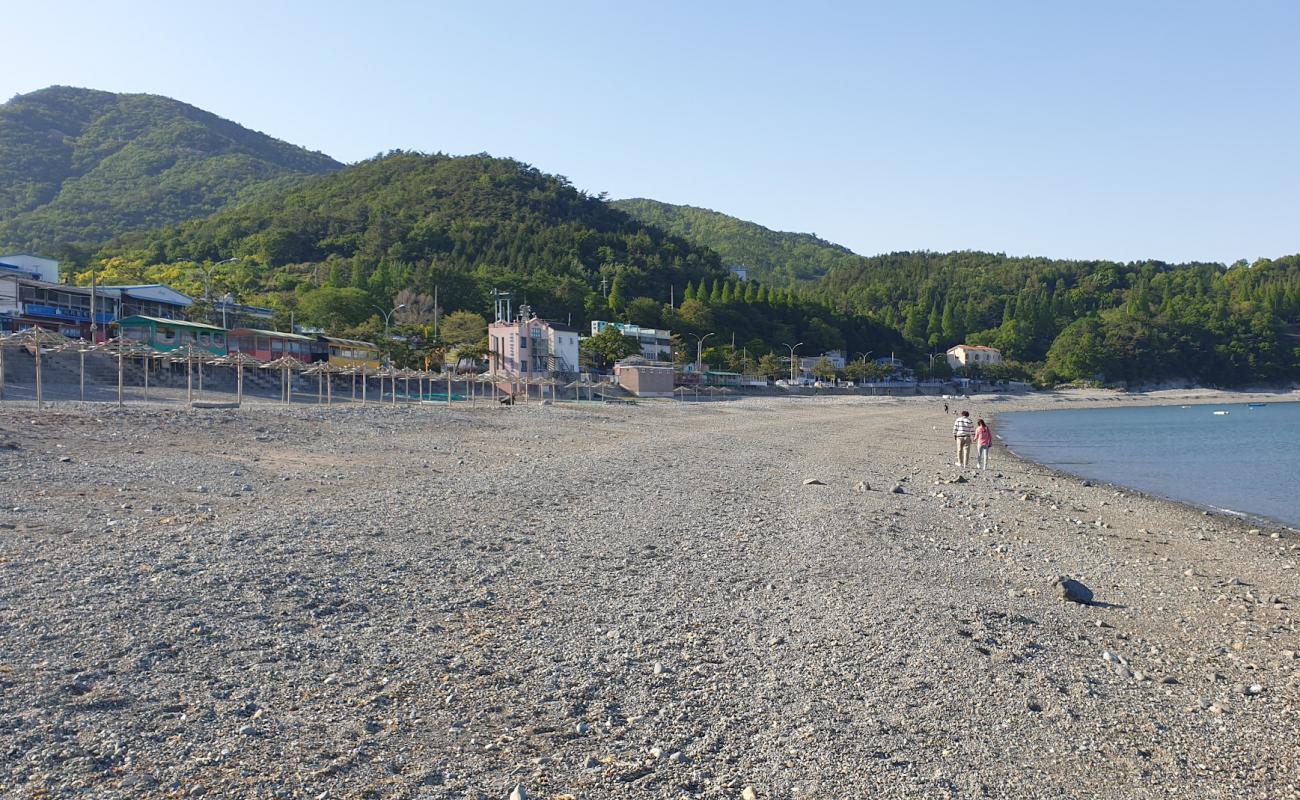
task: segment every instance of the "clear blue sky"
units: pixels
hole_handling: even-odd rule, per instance
[[[392,148],[512,156],[569,178],[583,190],[709,207],[777,229],[810,231],[866,254],[905,249],[977,249],[1059,257],[1229,261],[1300,252],[1300,2],[1002,2],[864,3],[382,2],[78,2],[9,7],[0,98],[57,84],[169,95],[288,141],[352,162]]]

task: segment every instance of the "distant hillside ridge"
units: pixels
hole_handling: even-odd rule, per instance
[[[70,245],[96,246],[122,233],[207,216],[225,206],[288,187],[306,177],[334,171],[344,166],[328,156],[289,144],[177,100],[151,94],[120,94],[61,85],[14,97],[0,107],[0,249],[37,250],[53,254]]]
[[[787,285],[819,279],[835,268],[849,268],[865,265],[865,259],[847,248],[820,238],[813,234],[777,231],[713,210],[686,205],[676,205],[645,198],[614,200],[612,204],[642,221],[718,252],[726,265],[743,265],[749,269],[749,278],[774,285]]]

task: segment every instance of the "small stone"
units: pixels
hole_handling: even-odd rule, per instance
[[[244,736],[251,736],[256,733],[256,729],[251,725],[242,725],[238,730],[238,734]]]
[[[197,486],[195,491],[198,493],[208,493],[208,487],[202,485]]]
[[[810,485],[827,485],[819,479],[814,478],[810,478],[803,481],[803,485],[807,486]]]
[[[1090,481],[1086,480],[1082,482],[1082,486],[1085,487],[1092,487],[1093,485]]]
[[[746,786],[743,790],[741,796],[742,800],[757,800],[758,795],[755,789],[751,786]]]
[[[59,462],[64,463],[71,463],[72,458],[68,456],[63,456],[59,458]]]
[[[1258,696],[1264,692],[1264,687],[1260,684],[1256,683],[1246,687],[1245,692],[1248,696]]]
[[[649,753],[650,757],[654,759],[659,759],[662,755],[662,748],[657,746],[650,748]]]
[[[667,673],[668,669],[660,662],[654,662],[653,669],[653,673],[656,675],[663,675]]]
[[[891,492],[895,494],[905,494],[904,488],[900,485],[896,485],[892,488]]]
[[[859,481],[853,485],[856,492],[865,492],[870,490],[870,486],[867,482],[863,481]]]
[[[529,796],[524,788],[521,784],[516,784],[509,796],[508,800],[528,800]]]
[[[579,722],[575,727],[575,731],[577,735],[586,735],[589,731],[589,725],[585,722]]]
[[[593,756],[589,755],[586,759],[584,763],[584,769],[594,769],[600,767],[600,762]]]
[[[241,491],[245,492],[249,492],[253,491],[253,486],[250,484],[242,484]]]

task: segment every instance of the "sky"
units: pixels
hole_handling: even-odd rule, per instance
[[[278,138],[352,162],[392,149],[512,156],[610,198],[643,197],[710,208],[780,230],[808,231],[867,255],[900,250],[979,250],[1049,257],[1233,262],[1300,252],[1300,34],[1300,2],[1278,2],[917,2],[502,2],[151,2],[67,0],[9,6],[0,100],[55,84],[172,96]]]

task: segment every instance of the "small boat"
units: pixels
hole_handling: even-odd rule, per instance
[[[1248,408],[1253,409],[1261,408],[1265,407],[1268,403],[1248,403]]]
[[[1212,413],[1217,416],[1225,416],[1230,414],[1230,412],[1221,410],[1219,411],[1213,411]]]

